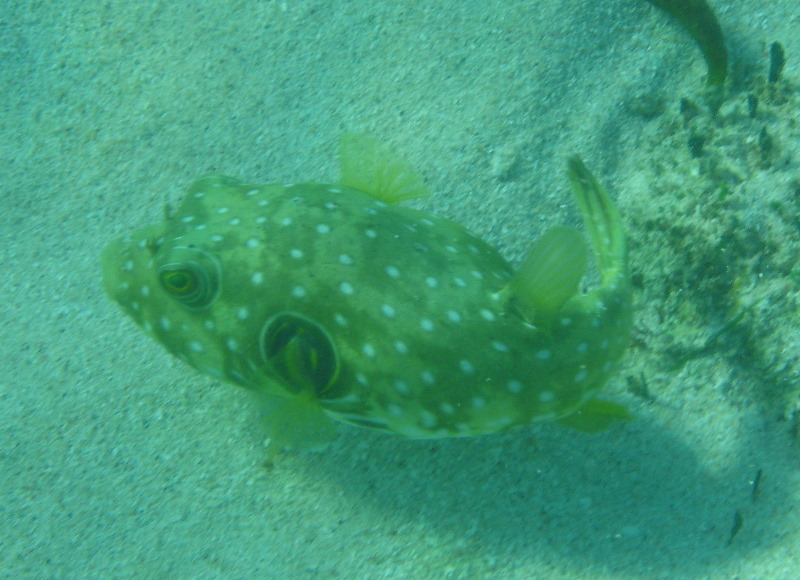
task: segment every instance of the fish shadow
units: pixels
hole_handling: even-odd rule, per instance
[[[621,571],[694,577],[713,572],[721,563],[743,558],[762,544],[758,537],[775,537],[784,524],[782,516],[757,517],[758,503],[754,502],[751,481],[756,469],[743,459],[735,465],[706,467],[698,461],[698,455],[670,431],[642,418],[598,435],[579,434],[556,425],[538,425],[497,435],[468,439],[410,441],[349,427],[329,452],[315,457],[304,466],[318,478],[325,472],[350,500],[408,525],[418,524],[435,537],[449,564],[458,568],[481,559],[478,567],[493,567],[528,561],[543,565],[577,565],[607,573]],[[740,534],[733,521],[744,513],[745,522]],[[767,445],[756,435],[752,441],[742,441],[742,445]],[[755,518],[760,523],[756,531],[746,522]]]

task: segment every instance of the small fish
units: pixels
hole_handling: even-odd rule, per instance
[[[414,170],[373,138],[346,134],[342,140],[342,178],[339,184],[258,185],[223,176],[202,177],[191,186],[178,210],[161,224],[143,228],[109,244],[101,257],[106,291],[140,327],[172,353],[204,374],[253,390],[264,398],[265,423],[275,447],[317,448],[336,432],[331,419],[414,438],[472,436],[497,432],[539,421],[556,421],[590,433],[630,417],[624,407],[595,397],[615,368],[629,341],[632,311],[625,237],[614,202],[576,156],[568,161],[568,174],[588,233],[600,277],[599,286],[585,294],[578,289],[586,270],[588,251],[583,236],[574,228],[555,227],[539,239],[517,273],[495,250],[454,222],[392,203],[429,194]]]

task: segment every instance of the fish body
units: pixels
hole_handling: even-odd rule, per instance
[[[577,291],[585,268],[585,242],[573,228],[558,228],[538,242],[518,273],[491,247],[452,221],[389,202],[426,193],[412,170],[367,137],[345,139],[342,183],[258,185],[223,176],[203,177],[191,186],[178,210],[161,224],[142,229],[110,244],[103,254],[105,290],[157,342],[201,372],[260,393],[265,401],[267,428],[279,445],[311,446],[331,436],[330,418],[415,438],[483,435],[538,421],[558,420],[589,432],[605,428],[612,420],[628,418],[623,407],[594,398],[625,350],[631,323],[631,303],[624,237],[612,200],[577,159],[571,162],[570,176],[594,248],[601,281],[590,293]]]

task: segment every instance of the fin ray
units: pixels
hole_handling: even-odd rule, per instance
[[[360,134],[347,133],[342,135],[340,143],[341,183],[370,195],[386,203],[395,203],[405,200],[430,196],[430,192],[419,175],[410,164],[398,156],[389,148],[372,137]]]

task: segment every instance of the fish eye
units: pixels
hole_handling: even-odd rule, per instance
[[[339,362],[332,340],[324,329],[314,322],[298,314],[286,312],[274,316],[268,320],[261,331],[259,343],[261,353],[264,360],[269,366],[283,381],[285,386],[296,392],[310,390],[318,395],[328,390],[338,376]]]
[[[162,271],[161,276],[162,283],[167,290],[172,294],[178,296],[187,296],[196,290],[199,284],[197,277],[192,270],[186,269],[184,270],[168,270]]]
[[[181,247],[175,247],[168,254],[169,262],[159,267],[159,281],[166,292],[182,305],[192,310],[200,310],[208,307],[214,303],[220,292],[220,270],[218,262],[207,252],[195,248]]]

